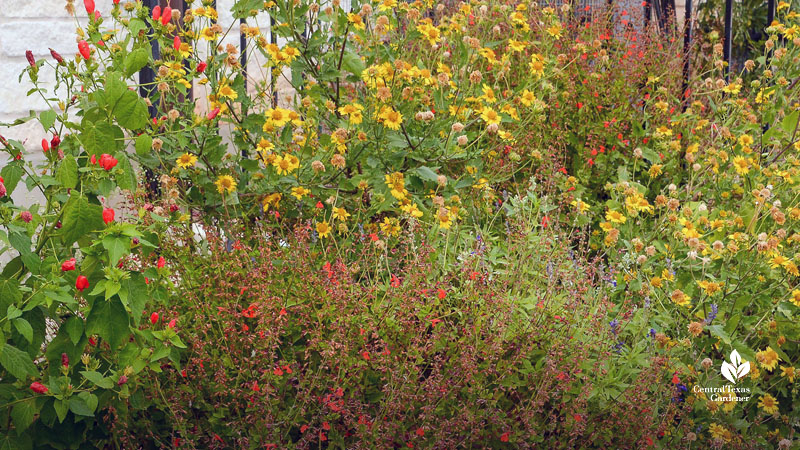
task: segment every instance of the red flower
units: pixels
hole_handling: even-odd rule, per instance
[[[391,276],[391,281],[390,283],[392,287],[397,288],[400,286],[400,279],[393,274]]]
[[[446,292],[444,289],[440,288],[437,291],[437,295],[439,299],[444,299],[446,296]]]
[[[88,60],[91,56],[91,50],[88,43],[84,40],[80,40],[78,44],[78,48],[81,55],[84,59]]]
[[[159,315],[157,312],[153,312],[150,317],[151,324],[155,324],[157,323],[159,319]]]
[[[182,43],[181,42],[180,38],[177,34],[174,38],[173,42],[173,46],[174,50],[179,51]]]
[[[43,152],[47,152],[50,148],[50,145],[47,139],[42,139],[41,145],[42,145]]]
[[[26,50],[25,54],[28,62],[31,67],[35,67],[36,65],[35,59],[31,50]]]
[[[51,55],[56,61],[59,64],[63,63],[63,58],[61,55],[51,48],[49,49],[51,54]]]
[[[276,367],[273,371],[273,374],[276,376],[282,376],[284,373],[281,369],[280,367]]]
[[[152,20],[154,21],[158,21],[161,15],[161,7],[157,5],[157,6],[154,7],[152,11]]]
[[[674,374],[672,380],[671,380],[673,384],[679,384],[680,382],[679,378],[678,378],[677,374]]]
[[[94,0],[84,0],[84,4],[86,11],[89,15],[93,14],[95,10],[95,4]]]
[[[501,442],[509,442],[509,440],[510,432],[506,432],[502,434],[500,438]]]
[[[176,325],[176,319],[171,319],[169,323],[168,324],[168,328],[173,329]]]
[[[127,376],[123,375],[121,375],[117,383],[118,386],[124,385],[128,380]]]
[[[69,358],[67,354],[66,353],[62,353],[61,358],[61,363],[63,367],[68,367],[69,365]]]
[[[75,258],[70,258],[70,259],[63,262],[61,266],[61,268],[62,272],[71,271],[76,269],[76,262]]]
[[[112,156],[108,154],[102,154],[99,160],[99,164],[104,170],[109,171],[118,164],[118,160]]]
[[[48,391],[48,387],[39,382],[34,382],[30,385],[30,389],[36,393],[43,394],[47,393]]]
[[[363,352],[362,353],[362,357],[366,360],[370,360],[370,357],[369,352],[365,351]]]
[[[203,73],[207,66],[207,63],[203,61],[199,63],[196,68],[196,72],[201,73]]]
[[[166,7],[165,7],[161,16],[161,23],[166,26],[171,20],[172,16],[172,12],[171,8],[168,6]]]
[[[84,276],[83,275],[79,275],[76,280],[75,286],[77,290],[81,292],[84,290],[89,287],[89,283],[88,279]]]
[[[207,118],[208,120],[212,120],[219,114],[220,110],[220,108],[218,107],[216,108],[215,108],[207,114]]]
[[[102,215],[104,223],[108,224],[114,221],[115,216],[115,212],[113,209],[109,208],[104,208]]]
[[[165,258],[162,256],[160,256],[157,262],[157,268],[163,268],[165,265]]]

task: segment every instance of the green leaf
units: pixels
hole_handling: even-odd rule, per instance
[[[99,387],[106,389],[110,389],[114,387],[114,382],[109,378],[105,377],[101,374],[95,371],[81,371],[80,373],[87,379]]]
[[[67,320],[63,326],[73,345],[76,345],[80,340],[83,335],[84,329],[84,324],[82,319],[76,316],[72,316]]]
[[[53,110],[49,109],[44,111],[40,114],[40,121],[46,133],[54,124],[58,115]]]
[[[60,423],[64,421],[69,410],[69,405],[67,401],[58,399],[55,399],[54,406],[56,413]]]
[[[34,342],[33,341],[33,329],[29,322],[23,318],[18,318],[13,320],[13,323],[18,332],[30,343]]]
[[[122,280],[122,284],[119,296],[123,303],[130,308],[132,317],[135,325],[139,324],[148,299],[148,290],[147,285],[144,280],[144,276],[139,273],[132,273],[130,277],[126,280]]]
[[[23,295],[19,288],[19,283],[16,279],[10,278],[12,279],[0,279],[0,311],[7,311],[11,305],[21,302]]]
[[[77,187],[78,177],[78,168],[77,163],[73,156],[69,155],[66,155],[59,165],[57,170],[55,176],[58,181],[63,187],[71,189]]]
[[[121,127],[133,130],[142,128],[147,124],[149,117],[147,106],[135,91],[126,90],[117,103],[113,111],[114,116]]]
[[[124,62],[125,70],[125,78],[129,77],[143,68],[148,62],[151,55],[149,50],[144,48],[138,48],[127,55]],[[133,30],[131,30],[132,34]]]
[[[152,148],[152,144],[153,140],[150,136],[146,134],[142,134],[136,138],[135,145],[135,151],[138,156],[146,156],[150,154]]]
[[[70,398],[69,405],[70,409],[74,414],[84,416],[93,416],[97,406],[98,400],[96,396],[84,391],[78,395]]]
[[[4,184],[7,190],[7,195],[10,196],[13,192],[24,173],[21,160],[17,160],[8,163],[7,165],[0,170],[0,174],[4,179]]]
[[[87,319],[86,326],[86,333],[89,335],[96,334],[108,341],[112,349],[117,348],[130,334],[129,318],[127,312],[121,302],[117,299],[108,300],[97,299],[94,303]]]
[[[97,205],[90,205],[87,199],[78,192],[74,191],[64,207],[62,223],[64,245],[69,246],[78,240],[85,234],[102,228],[104,224],[102,217],[102,208]]]
[[[32,361],[30,356],[26,353],[6,343],[0,353],[0,364],[13,376],[19,380],[23,380],[29,376],[38,376],[38,370]]]
[[[342,67],[346,70],[354,74],[355,76],[360,77],[362,73],[365,69],[365,64],[357,54],[353,52],[345,52],[343,56]]]
[[[22,316],[23,311],[18,308],[14,305],[13,304],[8,306],[7,311],[6,319],[8,320],[12,320]]]
[[[17,403],[15,403],[11,412],[11,416],[18,434],[20,434],[26,430],[33,422],[37,412],[36,402],[34,397],[30,397]]]
[[[123,153],[121,152],[117,154],[118,162],[117,166],[120,170],[116,174],[116,180],[117,184],[120,189],[133,191],[137,186],[137,180],[132,166],[128,157]]]
[[[731,345],[731,338],[727,332],[723,328],[721,325],[712,325],[707,327],[710,332],[712,336],[718,337],[721,341],[727,345]]]
[[[26,232],[18,231],[14,231],[9,233],[8,239],[12,247],[18,251],[23,262],[27,268],[33,272],[36,272],[41,262],[40,258],[34,254],[31,248],[32,244],[31,239]]]
[[[106,122],[102,122],[94,123],[84,120],[82,125],[83,129],[79,139],[85,150],[90,155],[99,156],[104,153],[111,153],[115,147],[111,146],[116,136],[116,133],[112,125]]]
[[[109,264],[116,265],[121,258],[129,253],[130,249],[130,239],[117,236],[109,235],[104,238],[102,242],[104,247],[109,252]]]
[[[424,180],[431,181],[438,181],[438,176],[433,170],[426,166],[421,166],[416,169],[417,174]]]

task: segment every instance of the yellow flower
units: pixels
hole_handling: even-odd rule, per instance
[[[556,23],[546,29],[546,32],[551,36],[558,40],[561,36],[562,28],[560,24],[561,23]]]
[[[769,346],[764,350],[756,353],[756,358],[759,363],[771,373],[777,365],[780,358],[778,354]]]
[[[785,367],[781,366],[781,377],[786,377],[790,381],[788,382],[793,383],[795,378],[797,374],[796,370],[793,366]]]
[[[237,92],[232,88],[231,88],[229,84],[223,84],[219,89],[218,96],[224,98],[228,98],[232,100],[235,100],[238,96]]]
[[[279,193],[268,194],[262,201],[263,209],[266,212],[271,207],[277,208],[282,197],[283,196]]]
[[[386,234],[390,236],[395,236],[399,234],[400,230],[399,222],[397,218],[393,218],[385,217],[383,221],[380,225],[381,230]]]
[[[522,41],[517,41],[513,39],[509,39],[508,43],[509,49],[513,52],[522,52],[527,44],[526,42]]]
[[[481,114],[481,118],[489,125],[495,124],[499,124],[501,120],[500,116],[497,112],[490,108],[485,108]]]
[[[778,402],[774,397],[769,394],[764,394],[759,401],[758,406],[762,408],[766,413],[771,415],[778,413],[778,406],[779,406]]]
[[[611,222],[621,224],[625,223],[627,219],[624,215],[617,211],[611,210],[609,210],[606,214],[605,219],[606,217],[606,220]]]
[[[385,182],[387,186],[390,190],[391,195],[399,200],[403,200],[405,197],[407,192],[404,186],[404,175],[399,172],[395,172],[390,175],[385,175]]]
[[[363,30],[365,29],[365,25],[361,16],[357,14],[351,13],[350,12],[347,16],[348,20],[352,25],[353,23],[353,27],[358,30]]]
[[[739,175],[744,175],[748,173],[750,169],[749,164],[747,159],[741,156],[737,156],[733,158],[733,164],[736,171]]]
[[[800,307],[800,290],[796,289],[792,291],[790,301],[796,306]]]
[[[291,190],[291,195],[300,200],[306,195],[310,193],[310,190],[300,186],[296,186],[298,187],[293,187]]]
[[[320,238],[327,238],[330,233],[332,229],[332,228],[327,221],[322,221],[324,222],[317,222],[315,227],[317,232],[318,233]]]
[[[351,216],[344,208],[338,207],[334,207],[333,210],[333,218],[339,220],[344,221],[348,220],[346,219]]]
[[[291,111],[281,108],[272,108],[265,111],[266,120],[267,124],[269,124],[275,127],[282,127],[291,120],[289,112]]]
[[[217,39],[218,35],[218,34],[214,32],[211,28],[207,27],[200,32],[202,38],[209,41],[213,41]]]
[[[223,175],[218,177],[215,183],[217,187],[218,193],[223,194],[226,190],[229,194],[236,190],[237,184],[233,177],[229,175]]]
[[[691,304],[690,297],[688,296],[680,290],[676,288],[671,294],[671,300],[675,303],[680,306],[690,306]]]
[[[378,117],[383,124],[388,128],[394,130],[398,130],[403,122],[403,118],[401,113],[385,105]]]
[[[529,66],[533,74],[538,77],[544,75],[544,57],[539,54],[533,54],[530,61]]]
[[[430,45],[434,45],[440,40],[441,36],[441,32],[438,28],[434,26],[429,23],[425,23],[416,27],[422,34],[424,38],[428,41]]]
[[[339,113],[348,116],[348,121],[354,124],[358,124],[362,123],[363,119],[362,110],[363,112],[363,106],[357,103],[354,103],[343,106],[339,108]]]
[[[521,103],[525,106],[527,107],[531,106],[536,99],[534,94],[530,91],[528,89],[524,89],[522,93],[520,99]]]
[[[178,166],[183,169],[189,168],[194,166],[198,159],[197,157],[193,155],[188,153],[184,153],[178,158],[176,162]]]

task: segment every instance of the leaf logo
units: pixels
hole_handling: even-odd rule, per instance
[[[731,362],[724,361],[721,368],[721,374],[728,380],[734,384],[736,384],[737,380],[742,378],[750,372],[750,363],[746,361],[742,362],[740,355],[735,349],[730,355]]]

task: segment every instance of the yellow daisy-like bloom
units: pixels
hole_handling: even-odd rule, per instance
[[[361,16],[357,14],[351,13],[349,13],[347,17],[349,22],[352,24],[355,29],[359,30],[363,30],[365,29],[365,25]]]
[[[536,99],[535,95],[530,91],[528,89],[524,89],[520,97],[520,101],[524,106],[528,107],[532,105]]]
[[[739,141],[740,145],[747,147],[751,146],[754,142],[754,140],[751,136],[747,135],[744,135],[740,136]]]
[[[322,221],[324,222],[317,222],[315,227],[317,232],[318,233],[320,238],[327,238],[332,230],[332,228],[328,222],[326,221]]]
[[[676,289],[671,293],[670,297],[672,301],[676,304],[680,306],[691,306],[691,300],[689,296],[688,296],[680,290]]]
[[[767,413],[771,415],[778,413],[778,406],[779,406],[778,402],[774,397],[769,394],[764,394],[759,401],[758,406],[763,409]]]
[[[791,366],[787,367],[781,366],[781,377],[786,377],[790,381],[788,382],[793,383],[797,374],[797,372],[795,368]]]
[[[282,156],[277,156],[274,160],[272,164],[279,176],[280,175],[285,175],[290,173],[292,169],[291,170],[291,165],[289,161]]]
[[[227,84],[223,84],[219,89],[218,96],[223,98],[227,98],[233,100],[237,99],[238,94],[231,86]]]
[[[400,233],[401,229],[397,218],[393,218],[385,217],[382,223],[380,223],[380,227],[381,231],[387,235],[392,236],[396,236]]]
[[[352,216],[343,208],[339,207],[334,207],[333,210],[333,218],[342,221],[346,221],[348,217]]]
[[[522,41],[517,41],[513,39],[509,39],[508,44],[510,51],[515,52],[522,52],[525,48],[527,44],[526,42]]]
[[[268,123],[276,127],[282,127],[291,120],[289,112],[291,111],[281,108],[272,108],[265,111],[265,115]]]
[[[606,217],[606,220],[613,223],[624,224],[627,220],[625,216],[621,213],[617,211],[611,210],[609,210],[606,214],[605,219]]]
[[[268,211],[270,207],[277,208],[279,204],[282,197],[281,193],[274,193],[266,196],[262,201],[263,208],[264,212]]]
[[[769,346],[764,350],[756,353],[756,358],[759,363],[771,373],[777,365],[780,358],[778,354]]]
[[[560,23],[556,23],[546,29],[546,32],[557,40],[560,39],[562,30]]]
[[[446,208],[441,208],[437,216],[438,221],[439,219],[439,224],[440,228],[445,229],[450,229],[453,223],[452,219],[452,215],[450,211]]]
[[[363,119],[363,106],[357,103],[352,103],[339,108],[339,113],[348,116],[348,121],[353,124],[358,124],[362,123]]]
[[[531,56],[531,60],[529,64],[529,68],[531,69],[532,73],[538,77],[542,76],[544,73],[544,57],[539,54],[535,54]]]
[[[405,197],[407,192],[404,186],[404,175],[398,171],[393,173],[385,176],[385,182],[387,186],[390,190],[391,195],[399,200],[403,200]]]
[[[378,7],[379,11],[384,12],[389,11],[393,11],[394,9],[397,5],[397,1],[395,0],[382,0]]]
[[[385,106],[382,110],[378,117],[387,128],[394,130],[398,130],[403,122],[403,117],[401,113],[389,107]]]
[[[198,159],[197,157],[193,155],[188,153],[184,153],[177,159],[176,163],[180,168],[185,169],[194,166]]]
[[[291,195],[300,200],[306,195],[310,193],[311,191],[303,187],[299,186],[291,188]]]
[[[214,32],[211,28],[207,27],[202,30],[200,34],[203,39],[210,41],[214,41],[218,38],[218,34]]]
[[[408,203],[401,206],[401,210],[405,213],[411,215],[412,217],[419,218],[423,216],[423,212],[419,210],[418,206],[416,204],[409,201]]]
[[[733,167],[739,175],[747,175],[748,172],[750,172],[750,165],[747,161],[747,159],[742,156],[737,156],[733,158]]]
[[[800,307],[800,290],[796,289],[792,291],[790,301],[796,306]]]
[[[417,30],[421,32],[424,38],[428,41],[430,45],[434,45],[440,40],[441,36],[441,32],[438,28],[434,26],[429,23],[427,23],[417,26]]]
[[[488,124],[486,125],[499,124],[501,120],[500,116],[497,112],[490,108],[485,108],[481,114],[481,118]]]
[[[232,193],[236,190],[237,184],[233,177],[229,175],[223,175],[218,177],[215,183],[217,187],[218,193],[223,194],[226,190],[228,193]]]

